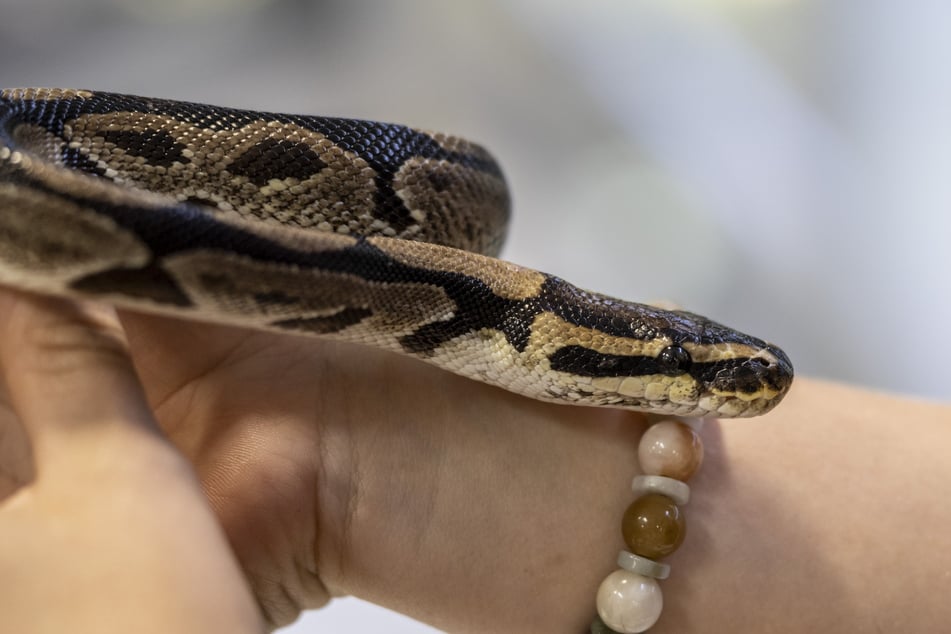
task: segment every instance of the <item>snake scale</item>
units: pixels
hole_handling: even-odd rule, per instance
[[[0,283],[40,292],[100,299],[129,308],[279,332],[327,337],[379,347],[427,361],[449,371],[537,399],[582,405],[614,407],[683,416],[754,416],[770,410],[787,392],[794,376],[789,359],[779,348],[694,314],[623,301],[580,289],[558,278],[496,259],[509,217],[509,194],[499,166],[483,148],[459,138],[370,121],[253,112],[175,101],[68,89],[11,89],[0,92]]]

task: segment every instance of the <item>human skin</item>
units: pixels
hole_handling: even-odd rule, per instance
[[[593,616],[595,591],[621,549],[620,517],[631,498],[629,479],[638,472],[636,446],[647,422],[634,413],[543,404],[454,376],[413,360],[359,347],[123,313],[124,336],[106,311],[0,291],[0,355],[7,407],[0,412],[0,551],[0,625],[16,632],[259,631],[292,621],[302,609],[322,607],[332,596],[357,595],[456,633],[582,633]],[[672,577],[664,582],[665,610],[653,632],[937,632],[951,621],[951,506],[945,495],[951,476],[951,408],[801,378],[778,410],[758,419],[708,423],[703,429],[706,461],[692,481],[686,543],[671,557]],[[126,336],[138,379],[125,358]]]

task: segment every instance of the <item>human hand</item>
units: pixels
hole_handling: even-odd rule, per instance
[[[5,632],[255,632],[264,628],[237,563],[191,469],[161,433],[149,409],[125,351],[122,334],[108,314],[94,307],[4,291],[0,293],[0,470],[3,474],[0,509],[0,621]],[[24,431],[33,447],[32,461],[24,450],[17,431]]]

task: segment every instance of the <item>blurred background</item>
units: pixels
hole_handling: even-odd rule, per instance
[[[587,0],[582,3],[535,0],[403,0],[0,0],[0,86],[56,86],[99,89],[257,109],[390,120],[460,134],[485,144],[502,161],[516,204],[505,258],[629,300],[667,299],[781,344],[801,373],[931,398],[951,399],[946,358],[951,358],[951,101],[951,4],[933,0]],[[367,631],[418,634],[435,630],[350,598],[304,617],[283,634]]]

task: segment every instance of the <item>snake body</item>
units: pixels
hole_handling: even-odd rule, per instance
[[[497,259],[509,213],[509,195],[499,166],[483,148],[461,139],[390,124],[344,119],[264,113],[82,90],[16,89],[0,91],[0,283],[40,292],[96,298],[129,308],[287,333],[329,337],[384,348],[433,363],[447,370],[541,400],[691,416],[753,416],[767,411],[784,397],[792,381],[792,364],[779,348],[691,313],[627,302],[579,289],[558,278]]]

